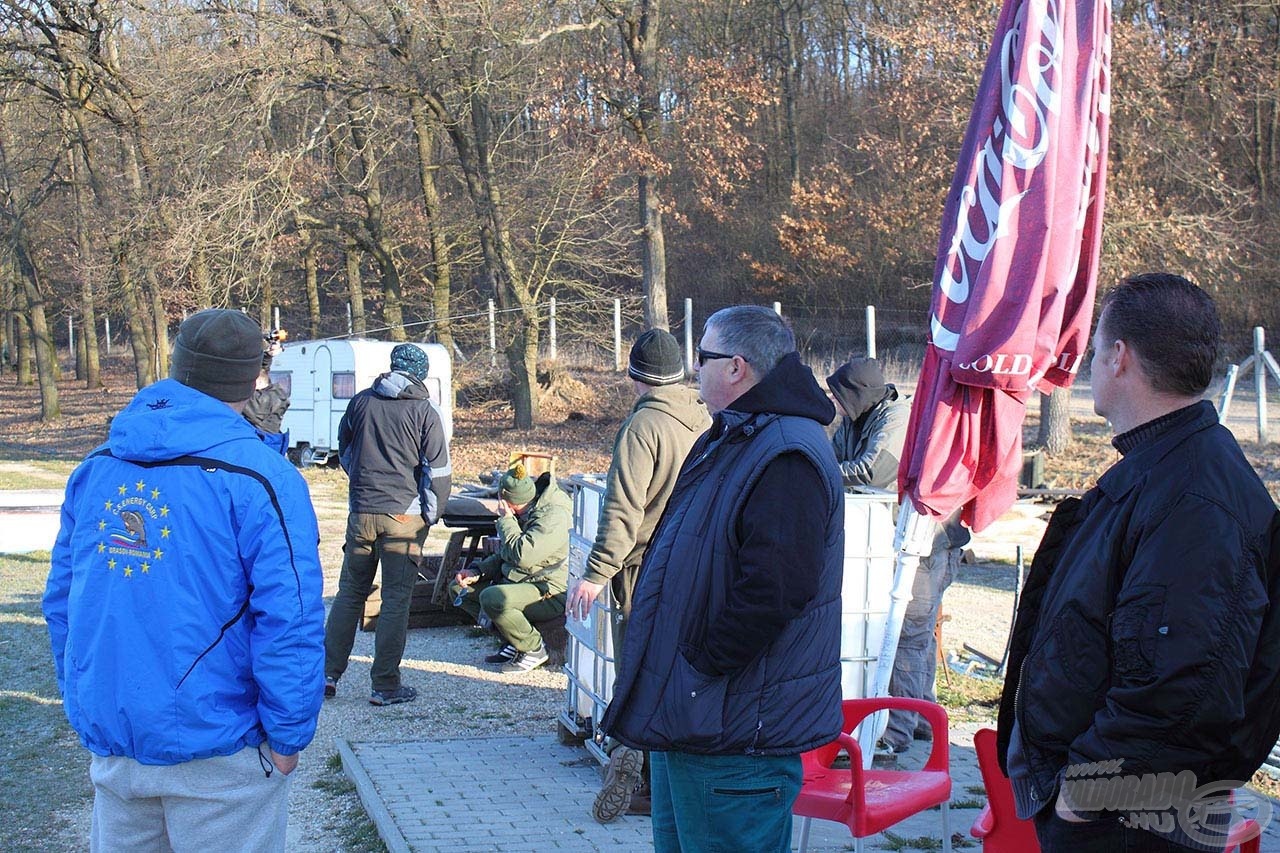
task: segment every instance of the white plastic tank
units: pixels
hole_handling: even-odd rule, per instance
[[[894,535],[895,531],[894,512],[897,502],[896,495],[878,490],[863,492],[845,492],[845,550],[842,595],[842,625],[841,646],[842,694],[845,699],[864,698],[870,695],[886,626],[895,567]],[[887,721],[887,716],[881,713],[873,718],[881,728]]]

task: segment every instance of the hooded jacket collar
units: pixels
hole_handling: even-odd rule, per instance
[[[801,360],[798,351],[788,354],[754,386],[727,406],[726,410],[744,414],[771,414],[804,417],[816,421],[825,427],[834,420],[836,413],[834,405],[819,386],[812,372]]]
[[[680,384],[652,387],[638,398],[632,409],[633,414],[643,408],[647,408],[662,412],[672,417],[687,429],[700,431],[707,422],[708,416],[705,404],[693,389]]]
[[[164,379],[140,390],[126,407],[112,419],[106,445],[115,457],[135,461],[163,461],[189,455],[206,455],[212,448],[232,440],[245,438],[257,440],[257,432],[242,416],[225,403],[172,379]]]
[[[381,397],[392,399],[429,399],[429,395],[424,385],[419,381],[405,373],[397,371],[392,371],[378,376],[375,380],[372,387],[375,394]]]

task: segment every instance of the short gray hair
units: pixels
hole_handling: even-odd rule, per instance
[[[709,316],[704,327],[704,334],[714,329],[720,339],[720,346],[728,355],[741,355],[761,378],[772,370],[787,354],[796,351],[795,339],[788,323],[774,311],[763,306],[739,305],[722,309]]]

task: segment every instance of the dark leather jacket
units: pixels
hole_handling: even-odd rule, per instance
[[[1280,725],[1276,692],[1280,679],[1278,607],[1274,538],[1280,527],[1276,506],[1210,403],[1201,401],[1116,438],[1116,445],[1125,455],[1081,501],[1066,501],[1055,513],[1037,552],[1019,609],[1000,713],[999,756],[1015,783],[1041,804],[1051,803],[1067,766],[1122,759],[1117,776],[1192,770],[1200,785],[1224,780],[1247,781],[1275,742]],[[1018,729],[1017,761],[1009,761],[1009,738],[1016,717]]]

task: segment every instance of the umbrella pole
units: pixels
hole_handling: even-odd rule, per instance
[[[936,521],[917,512],[907,499],[900,511],[895,536],[895,572],[884,634],[870,693],[872,697],[886,696],[907,606],[912,599],[912,587],[921,556],[930,555],[937,526]],[[859,744],[862,752],[864,768],[869,769],[873,760],[876,741],[887,722],[887,711],[880,711],[867,719],[860,727]]]

